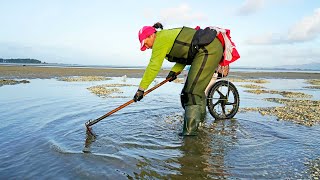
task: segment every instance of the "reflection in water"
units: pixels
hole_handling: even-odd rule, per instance
[[[202,178],[200,179],[214,178],[218,178],[220,179],[228,177],[227,168],[225,164],[224,158],[228,148],[236,141],[235,135],[237,126],[237,121],[233,120],[216,120],[211,126],[210,128],[205,128],[201,130],[198,136],[192,137],[185,137],[183,140],[183,144],[180,148],[182,156],[178,160],[180,166],[178,174],[172,176],[172,178],[191,179]]]
[[[83,152],[86,153],[91,153],[91,147],[90,149],[92,142],[94,142],[96,139],[96,135],[92,132],[92,128],[91,131],[91,133],[87,128],[86,131],[85,145],[83,149]]]
[[[160,162],[157,160],[151,160],[143,157],[136,165],[141,172],[134,172],[134,179],[145,179],[143,178],[158,179],[164,178],[173,179],[226,179],[229,175],[227,171],[228,167],[225,163],[225,156],[229,148],[237,142],[236,133],[236,129],[239,123],[235,120],[221,120],[215,122],[207,127],[202,128],[197,136],[183,137],[181,146],[177,147],[179,152],[178,157],[165,160],[165,162]]]
[[[180,166],[178,174],[172,176],[172,178],[188,178],[192,179],[199,178],[203,179],[208,178],[209,174],[214,173],[215,170],[210,162],[211,155],[213,154],[213,149],[210,148],[210,138],[209,134],[204,134],[195,137],[184,137],[183,144],[180,149],[182,152],[182,156],[177,159]],[[219,164],[215,167],[223,167],[223,156],[218,155],[220,156],[214,159],[217,160],[213,160],[215,164]]]

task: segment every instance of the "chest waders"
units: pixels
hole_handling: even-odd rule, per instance
[[[167,56],[168,60],[172,62],[177,62],[191,65],[186,82],[182,91],[182,95],[183,101],[185,107],[185,111],[183,129],[181,135],[185,136],[192,135],[197,135],[198,126],[200,122],[203,122],[206,114],[206,97],[204,92],[212,77],[213,73],[221,59],[223,52],[223,48],[219,40],[216,38],[211,39],[209,44],[202,46],[198,46],[197,53],[190,53],[194,47],[193,41],[196,30],[189,28],[184,27],[178,35],[170,52]]]

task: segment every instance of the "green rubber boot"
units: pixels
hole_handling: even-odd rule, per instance
[[[206,111],[206,99],[204,98],[203,98],[200,107],[201,105],[200,110],[200,114],[201,112],[200,117],[200,122],[199,126],[203,126],[204,125],[207,112]]]
[[[184,121],[183,130],[181,134],[179,135],[186,136],[193,136],[197,135],[197,132],[200,121],[201,115],[201,106],[199,105],[187,105],[186,107],[185,105],[185,110]]]

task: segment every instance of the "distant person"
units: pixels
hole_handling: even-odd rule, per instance
[[[177,72],[181,72],[186,65],[190,65],[190,68],[186,82],[182,90],[181,97],[185,107],[183,130],[179,135],[188,136],[197,134],[199,123],[204,121],[206,113],[206,97],[204,92],[213,75],[214,71],[222,58],[223,54],[223,46],[217,37],[216,39],[217,31],[211,28],[197,29],[186,27],[163,30],[163,25],[159,22],[151,26],[145,26],[140,29],[138,35],[140,43],[140,50],[152,49],[152,54],[148,65],[141,80],[139,87],[133,98],[135,102],[140,101],[143,97],[144,92],[156,77],[161,69],[164,59],[175,63],[166,78],[171,78],[170,82],[177,78]]]

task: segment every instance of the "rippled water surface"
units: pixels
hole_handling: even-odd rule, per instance
[[[177,135],[182,130],[183,110],[180,106],[179,94],[183,84],[168,83],[155,90],[138,103],[134,103],[101,121],[93,126],[94,132],[99,136],[87,145],[91,153],[82,153],[85,146],[86,136],[84,123],[90,119],[95,119],[117,107],[131,99],[137,88],[136,86],[120,87],[123,92],[120,98],[101,98],[90,92],[87,88],[95,85],[111,83],[124,83],[121,78],[113,78],[112,80],[96,82],[65,82],[54,79],[31,79],[29,84],[23,84],[0,87],[0,112],[1,118],[0,129],[1,133],[0,140],[0,179],[160,179],[227,179],[231,178],[260,179],[294,179],[298,178],[309,179],[314,170],[313,163],[319,161],[320,151],[320,130],[319,125],[308,127],[291,123],[287,121],[277,121],[277,117],[269,116],[263,116],[256,112],[238,113],[233,120],[215,121],[208,112],[206,123],[197,137],[183,138]],[[308,85],[302,80],[288,80],[274,79],[264,86],[270,89],[302,92],[312,95],[314,100],[320,100],[319,90],[301,88]],[[239,107],[262,107],[279,105],[261,100],[266,97],[280,97],[273,94],[255,95],[244,92],[244,88],[237,86],[241,98]],[[125,83],[129,84],[138,85],[140,79],[128,78]],[[159,83],[164,79],[157,79]],[[234,83],[238,85],[243,83]]]

